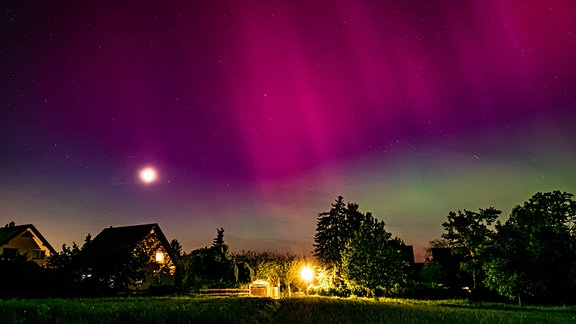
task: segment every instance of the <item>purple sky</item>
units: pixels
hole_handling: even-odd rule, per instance
[[[58,251],[63,243],[81,242],[87,233],[96,234],[105,227],[158,222],[168,238],[178,238],[186,251],[210,244],[218,227],[225,227],[225,239],[232,249],[270,250],[305,254],[311,251],[318,213],[328,210],[338,194],[386,222],[389,231],[413,246],[420,257],[428,241],[439,237],[449,210],[495,207],[506,213],[538,191],[562,190],[576,194],[576,2],[572,1],[169,1],[108,1],[3,1],[0,7],[0,222],[34,223]],[[137,180],[137,171],[143,166],[155,166],[160,181],[145,186]]]

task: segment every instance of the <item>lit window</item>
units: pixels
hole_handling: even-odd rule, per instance
[[[159,251],[159,252],[156,253],[156,262],[161,263],[165,262],[164,261],[164,253]]]

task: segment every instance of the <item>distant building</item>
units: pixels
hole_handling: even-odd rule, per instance
[[[140,225],[119,227],[112,227],[104,229],[92,240],[84,253],[84,257],[88,260],[90,264],[98,266],[104,266],[108,269],[116,269],[123,264],[138,251],[144,252],[149,258],[146,270],[146,279],[138,285],[138,289],[143,290],[149,289],[152,286],[174,286],[174,276],[177,262],[179,262],[170,245],[157,223]]]
[[[405,261],[408,262],[410,268],[413,268],[415,263],[414,250],[412,245],[406,245],[404,248]]]
[[[26,256],[27,259],[36,263],[40,266],[45,266],[49,257],[57,252],[42,235],[32,224],[16,225],[12,221],[11,223],[0,229],[0,256],[3,258],[15,258],[18,254]]]
[[[471,279],[469,275],[463,272],[460,268],[460,264],[464,259],[464,255],[461,251],[461,249],[447,248],[432,248],[432,260],[442,267],[443,277],[441,284],[446,287],[458,289],[465,286],[469,286]]]

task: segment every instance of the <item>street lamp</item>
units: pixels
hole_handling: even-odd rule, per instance
[[[304,266],[301,271],[300,273],[301,277],[306,283],[306,295],[308,295],[308,290],[310,283],[312,280],[314,276],[314,272],[312,268],[309,266]]]

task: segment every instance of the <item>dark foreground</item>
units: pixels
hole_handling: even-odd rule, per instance
[[[473,304],[466,301],[419,301],[396,299],[383,299],[379,301],[360,299],[341,299],[316,297],[282,299],[278,300],[245,297],[205,298],[170,297],[161,298],[147,297],[127,298],[70,299],[8,300],[0,300],[0,323],[332,323],[527,323],[576,323],[576,307],[519,307],[501,304]]]

